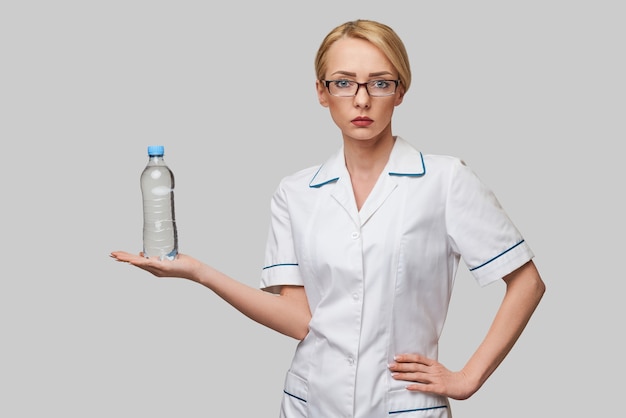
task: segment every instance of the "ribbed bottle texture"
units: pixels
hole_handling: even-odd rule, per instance
[[[145,257],[157,256],[162,260],[166,259],[171,260],[175,259],[178,253],[178,236],[175,218],[174,201],[174,176],[164,160],[164,146],[148,146],[148,162],[141,175],[141,188],[143,203],[143,252]]]

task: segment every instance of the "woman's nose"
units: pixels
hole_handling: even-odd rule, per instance
[[[366,85],[360,85],[359,84],[358,89],[354,97],[354,102],[356,106],[360,107],[365,108],[369,107],[370,102],[370,98],[369,93],[367,90]]]

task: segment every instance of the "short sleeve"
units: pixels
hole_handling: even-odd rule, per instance
[[[288,201],[284,189],[279,186],[272,198],[271,203],[271,217],[265,252],[264,265],[261,276],[260,288],[272,293],[279,293],[281,285],[303,285],[303,283],[297,258],[294,247],[291,222],[288,207]]]
[[[478,177],[475,173],[460,160],[456,160],[451,176],[446,206],[446,221],[449,237],[452,241],[452,246],[459,254],[479,284],[484,286],[507,275],[533,258],[533,253],[521,234],[502,207],[494,194]]]

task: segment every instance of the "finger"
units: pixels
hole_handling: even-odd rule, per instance
[[[394,356],[394,360],[398,363],[419,363],[424,364],[429,366],[435,363],[435,361],[427,357],[414,353],[405,353]]]
[[[396,363],[389,365],[389,369],[393,372],[400,373],[412,373],[419,372],[426,373],[430,367],[421,363]]]
[[[392,373],[392,378],[396,380],[410,382],[411,384],[418,383],[422,385],[432,383],[432,379],[430,377],[427,373],[417,372],[412,372],[410,373]]]
[[[134,257],[137,255],[122,251],[114,251],[110,253],[111,256],[115,258],[123,258]]]
[[[417,392],[422,392],[435,393],[433,385],[429,384],[425,382],[417,382],[407,385],[405,388],[410,391]]]
[[[117,261],[124,262],[128,262],[129,256],[129,254],[124,252],[119,251],[115,251],[110,253],[110,257],[115,259]]]

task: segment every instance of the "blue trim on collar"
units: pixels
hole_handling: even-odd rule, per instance
[[[396,137],[396,142],[391,152],[387,166],[389,176],[417,178],[425,176],[426,172],[424,154],[399,137]],[[312,177],[309,183],[309,188],[320,188],[325,185],[337,182],[345,172],[345,162],[342,158],[341,151],[328,159],[327,163],[321,165]],[[321,179],[317,180],[318,176]]]
[[[320,167],[312,178],[309,184],[310,189],[311,188],[319,188],[324,185],[334,182],[335,182],[340,178],[338,177],[334,178],[321,183],[315,184],[313,184],[314,181],[318,174],[321,170],[324,165],[321,165]]]
[[[422,165],[422,172],[420,173],[407,173],[391,172],[387,173],[391,176],[399,176],[420,177],[426,175],[426,171],[424,159],[422,152],[419,152]]]
[[[336,178],[328,180],[328,181],[321,183],[313,185],[314,184],[309,184],[309,187],[312,188],[320,188],[320,187],[330,183],[335,182],[339,180],[339,177],[336,177]]]

